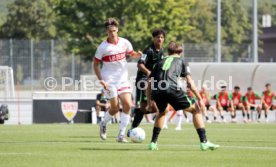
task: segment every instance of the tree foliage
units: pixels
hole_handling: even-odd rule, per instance
[[[56,37],[55,15],[52,9],[51,0],[37,0],[33,1],[27,0],[15,0],[12,4],[8,5],[8,10],[9,12],[7,16],[6,21],[1,27],[0,36],[2,38],[33,39],[48,39]]]
[[[94,53],[97,46],[106,36],[103,22],[109,17],[116,17],[121,23],[119,31],[120,36],[124,37],[130,40],[134,46],[135,49],[143,49],[150,42],[151,36],[151,31],[155,28],[163,28],[168,32],[167,41],[172,40],[182,40],[184,35],[190,28],[187,21],[190,15],[189,9],[193,4],[194,0],[160,0],[122,0],[118,1],[108,0],[96,0],[92,4],[90,0],[78,0],[74,1],[60,1],[56,4],[55,11],[59,19],[57,26],[58,28],[67,34],[66,36],[69,41],[69,46],[74,52],[85,55],[89,57]]]

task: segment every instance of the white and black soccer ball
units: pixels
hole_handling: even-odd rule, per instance
[[[146,135],[144,130],[142,128],[138,127],[133,129],[130,131],[130,138],[132,142],[137,143],[142,143],[145,139]]]

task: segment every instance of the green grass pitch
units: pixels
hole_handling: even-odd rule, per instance
[[[67,167],[71,166],[78,167],[145,167],[178,167],[182,166],[193,167],[193,166],[200,167],[237,167],[241,166],[260,167],[276,167],[276,124],[207,124],[207,137],[213,142],[221,145],[220,149],[213,151],[200,151],[198,137],[195,130],[191,124],[183,124],[183,131],[175,131],[173,125],[170,125],[170,129],[162,131],[159,138],[159,151],[151,151],[147,150],[147,145],[150,141],[152,128],[153,125],[145,124],[141,126],[146,132],[147,136],[146,141],[140,144],[130,143],[124,144],[115,142],[115,137],[118,132],[119,125],[110,125],[108,128],[108,140],[104,142],[99,138],[98,125],[78,124],[71,125],[63,124],[53,124],[49,125],[7,126],[0,126],[0,167],[42,167],[46,166],[53,167]]]

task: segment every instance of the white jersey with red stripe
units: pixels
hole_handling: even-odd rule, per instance
[[[126,54],[131,54],[129,53],[133,52],[133,48],[130,42],[126,39],[119,37],[117,43],[115,44],[110,43],[107,41],[102,42],[97,49],[95,56],[95,60],[97,61],[101,61],[103,64],[101,71],[102,79],[109,84],[113,84],[111,85],[127,82],[128,80],[128,71],[127,67]]]

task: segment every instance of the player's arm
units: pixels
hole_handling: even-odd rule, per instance
[[[265,105],[263,106],[268,107],[268,105],[265,101],[265,95],[263,91],[261,98],[261,105]]]
[[[219,94],[218,92],[215,96],[215,98],[217,102],[217,105],[220,109],[222,107],[219,99]]]
[[[228,101],[229,99],[231,109],[234,110],[234,105],[232,93],[231,92],[228,96]]]
[[[148,55],[146,51],[144,51],[144,53],[141,57],[138,62],[138,66],[137,64],[138,69],[148,76],[150,75],[151,71],[147,68],[146,68],[145,64],[146,64],[149,58],[151,58],[149,53]]]
[[[101,107],[105,107],[107,105],[104,103],[102,103],[98,100],[96,100],[96,105]]]
[[[149,111],[153,110],[152,109],[152,105],[150,104],[152,104],[151,97],[151,78],[148,78],[148,82],[147,80],[148,84],[148,86],[146,90],[147,102],[146,110]]]
[[[130,56],[132,57],[130,58],[138,58],[142,56],[142,52],[141,51],[135,52],[137,51],[132,51],[127,54]]]
[[[101,75],[100,68],[101,61],[99,59],[95,58],[94,57],[93,65],[94,71],[98,79],[102,85],[104,89],[107,89],[107,83],[104,81],[103,80]]]

